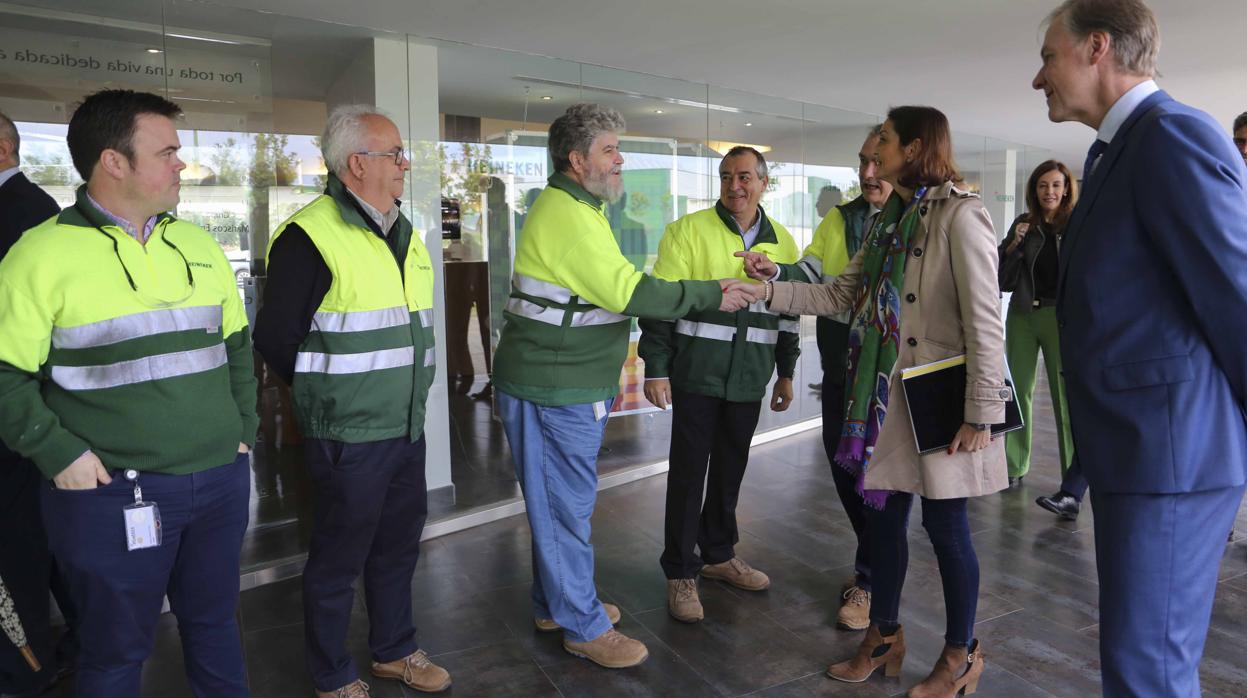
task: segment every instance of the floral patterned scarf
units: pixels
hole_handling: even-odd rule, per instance
[[[882,510],[891,491],[864,489],[864,478],[887,412],[891,375],[900,350],[900,296],[911,239],[921,220],[914,206],[927,191],[924,186],[917,191],[907,206],[898,193],[893,193],[878,216],[864,244],[861,284],[853,308],[850,327],[846,385],[845,421],[835,460],[843,468],[856,476],[857,490],[868,505]]]

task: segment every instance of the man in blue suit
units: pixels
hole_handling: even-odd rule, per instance
[[[1100,645],[1104,696],[1198,697],[1198,668],[1205,642],[1222,551],[1247,483],[1247,429],[1243,409],[1247,389],[1247,213],[1247,169],[1222,129],[1207,115],[1173,100],[1152,81],[1160,39],[1155,17],[1141,0],[1066,0],[1049,17],[1034,88],[1044,90],[1052,122],[1078,121],[1098,131],[1083,174],[1083,191],[1062,242],[1057,313],[1075,450],[1092,493],[1100,590]]]

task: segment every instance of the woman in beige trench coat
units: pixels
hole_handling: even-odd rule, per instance
[[[931,107],[898,107],[889,111],[875,155],[880,179],[892,184],[895,190],[865,244],[842,274],[831,284],[768,282],[755,291],[775,312],[827,316],[852,311],[848,386],[861,386],[849,392],[846,423],[836,461],[859,472],[859,487],[868,501],[872,579],[871,624],[856,656],[828,668],[830,678],[861,683],[882,665],[887,676],[898,676],[906,647],[897,614],[908,561],[906,528],[914,494],[922,498],[923,520],[938,559],[947,610],[946,647],[931,674],[907,693],[910,698],[931,698],[973,693],[983,669],[981,649],[973,634],[980,570],[969,533],[966,498],[994,493],[1008,486],[1003,441],[990,438],[990,425],[1004,421],[1005,402],[1012,397],[1004,378],[1004,339],[998,295],[996,237],[988,214],[978,196],[962,189],[952,156],[951,135],[946,116]],[[966,354],[967,382],[963,421],[948,450],[926,455],[918,453],[899,379],[901,369]],[[759,254],[739,253],[754,279],[774,279],[778,268]]]

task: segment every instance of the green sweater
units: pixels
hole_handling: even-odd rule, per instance
[[[79,190],[78,204],[24,234],[0,265],[0,439],[52,478],[89,449],[109,468],[183,474],[227,464],[234,459],[240,442],[253,444],[258,422],[255,410],[256,388],[247,323],[230,265],[212,237],[198,227],[162,214],[145,246],[108,220],[85,198],[85,186]]]
[[[504,313],[505,323],[494,361],[494,385],[505,393],[546,406],[578,404],[608,399],[618,393],[621,368],[626,355],[632,316],[673,320],[695,311],[718,309],[722,295],[717,281],[665,282],[641,273],[623,256],[602,210],[602,202],[561,172],[555,174],[533,205],[526,220],[516,254],[512,293]]]

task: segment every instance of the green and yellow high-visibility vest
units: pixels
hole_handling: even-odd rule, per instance
[[[799,327],[796,317],[777,315],[762,302],[758,302],[743,310],[731,313],[714,310],[697,311],[673,322],[643,321],[638,354],[645,361],[646,378],[669,377],[675,389],[740,402],[760,400],[778,364],[781,377],[792,377],[799,351]],[[743,239],[732,216],[719,204],[711,208],[689,214],[668,225],[661,242],[653,274],[662,279],[746,279],[742,259],[734,255],[745,249]],[[787,230],[760,210],[759,232],[749,250],[763,253],[779,265],[795,263],[799,249]]]
[[[331,286],[317,310],[310,331],[298,349],[292,388],[296,418],[305,436],[356,443],[408,436],[414,443],[423,433],[426,395],[435,373],[435,348],[433,322],[433,271],[428,251],[401,214],[390,234],[409,239],[402,270],[386,242],[366,225],[341,182],[331,176],[327,192],[297,212],[274,233],[268,250],[289,224],[297,224],[314,243],[333,276]]]

